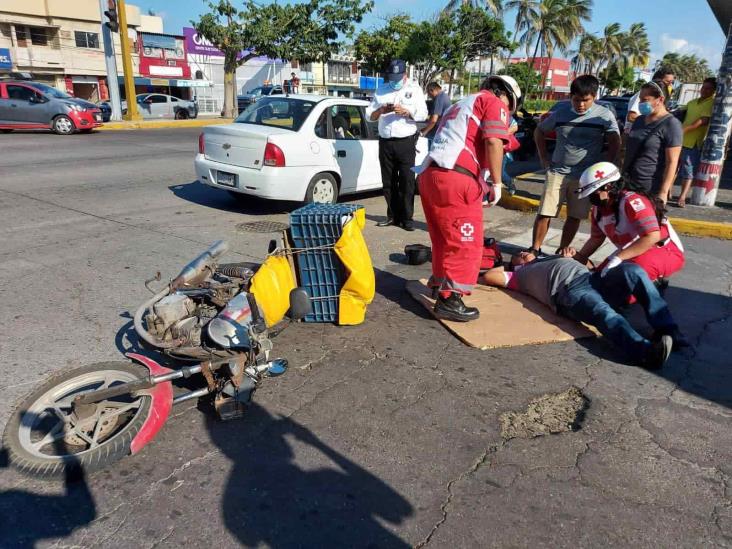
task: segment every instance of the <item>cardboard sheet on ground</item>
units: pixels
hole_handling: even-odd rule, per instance
[[[480,311],[480,318],[475,321],[464,323],[441,320],[439,321],[466,344],[483,350],[505,347],[558,342],[594,336],[595,332],[584,325],[558,315],[546,306],[531,297],[516,292],[485,286],[476,286],[472,294],[464,298],[465,305],[477,307]],[[407,281],[407,291],[431,313],[434,303],[430,291],[426,285],[426,279]]]

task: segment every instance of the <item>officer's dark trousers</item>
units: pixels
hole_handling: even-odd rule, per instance
[[[387,203],[387,216],[399,223],[412,220],[413,214],[415,187],[415,174],[412,170],[415,164],[416,148],[416,134],[405,138],[385,139],[379,139],[379,153],[384,197]]]

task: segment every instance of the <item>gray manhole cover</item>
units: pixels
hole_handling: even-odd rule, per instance
[[[237,231],[241,232],[258,233],[279,233],[289,228],[289,224],[275,221],[255,221],[253,222],[245,222],[236,225]]]

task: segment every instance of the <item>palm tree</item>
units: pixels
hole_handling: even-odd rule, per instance
[[[592,0],[541,0],[537,13],[533,14],[522,38],[524,42],[536,40],[534,51],[530,64],[533,68],[540,46],[543,58],[545,53],[550,62],[556,50],[567,51],[572,41],[584,31],[583,22],[589,19],[591,12]],[[544,87],[544,79],[542,79],[542,91]],[[539,72],[544,73],[542,66]]]
[[[595,35],[588,33],[583,33],[579,40],[577,49],[573,53],[571,61],[576,73],[592,73],[592,68],[599,60],[602,54],[602,43]]]
[[[538,17],[540,2],[539,0],[508,0],[504,7],[507,10],[516,10],[516,15],[513,38],[515,43],[519,38],[519,33],[527,30],[530,26],[530,22]],[[529,42],[524,43],[528,51]],[[509,53],[513,54],[514,49]]]
[[[502,0],[450,0],[443,11],[452,11],[463,5],[469,5],[478,8],[484,8],[495,16],[500,17],[503,12]]]
[[[631,24],[627,32],[623,33],[621,40],[621,48],[623,51],[623,57],[626,62],[626,66],[637,67],[644,67],[648,64],[650,57],[650,44],[644,23],[640,22]]]
[[[600,39],[602,43],[602,48],[603,54],[598,62],[597,73],[602,69],[603,64],[608,65],[612,62],[621,58],[623,53],[622,43],[623,39],[623,35],[620,24],[616,22],[608,25],[604,28],[603,33]]]

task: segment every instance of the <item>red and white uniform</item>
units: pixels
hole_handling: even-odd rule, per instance
[[[430,152],[422,166],[418,167],[420,196],[425,214],[432,245],[432,263],[433,273],[429,283],[431,287],[438,287],[446,294],[450,292],[469,294],[478,277],[483,247],[483,235],[482,202],[485,190],[484,184],[479,183],[481,169],[487,168],[484,141],[489,138],[499,138],[505,142],[509,140],[508,128],[509,114],[504,103],[490,91],[481,91],[462,100],[448,109],[441,119]],[[460,172],[468,171],[472,176]]]
[[[652,280],[662,277],[667,278],[682,268],[685,262],[683,246],[677,234],[668,220],[664,220],[659,224],[653,203],[648,197],[624,189],[620,195],[620,201],[618,209],[619,219],[616,219],[614,207],[593,207],[591,233],[593,237],[606,237],[620,249],[626,248],[639,238],[655,231],[660,231],[660,245],[654,246],[642,254],[629,260],[641,266]]]

